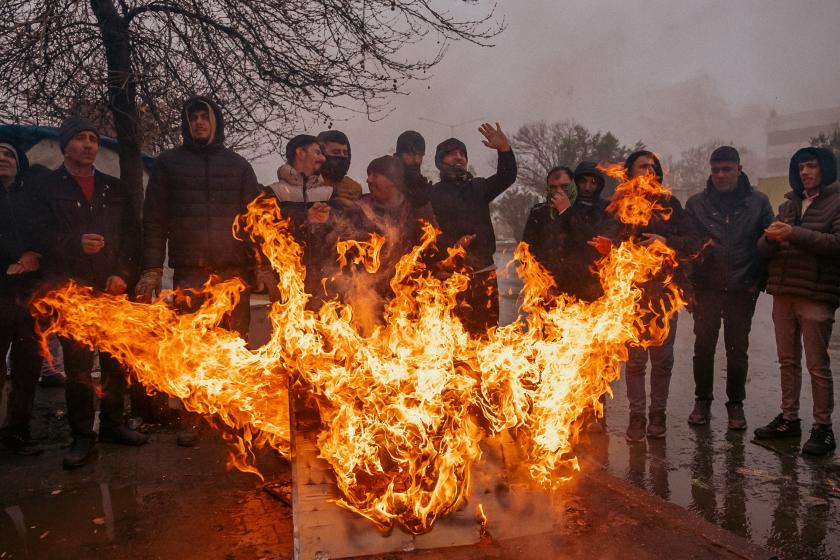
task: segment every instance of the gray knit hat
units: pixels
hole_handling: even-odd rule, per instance
[[[58,135],[60,150],[63,153],[67,144],[78,134],[84,131],[92,131],[99,139],[100,134],[96,127],[91,121],[84,117],[77,115],[69,117],[63,121],[59,129]]]

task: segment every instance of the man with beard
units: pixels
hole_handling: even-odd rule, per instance
[[[249,284],[254,276],[254,248],[232,236],[232,227],[237,215],[245,213],[247,205],[260,193],[255,173],[247,160],[224,145],[225,136],[223,115],[216,103],[207,97],[195,96],[186,101],[181,112],[183,144],[159,154],[146,191],[143,221],[143,273],[136,287],[136,295],[143,301],[150,301],[156,293],[160,294],[163,265],[168,250],[168,263],[174,270],[174,287],[187,289],[200,288],[213,275],[221,280],[240,279]],[[226,327],[247,338],[250,320],[250,293],[246,289],[225,323]],[[181,425],[176,443],[190,448],[197,443],[197,418],[182,411]],[[184,306],[184,311],[192,311],[200,305],[200,298],[193,298],[190,306]]]
[[[466,145],[458,139],[451,138],[438,145],[435,156],[435,165],[440,171],[440,181],[432,190],[430,200],[441,230],[437,245],[442,249],[459,245],[464,246],[466,251],[465,264],[470,275],[470,282],[466,291],[459,294],[457,312],[467,331],[476,336],[485,334],[487,329],[498,325],[499,315],[499,299],[496,269],[493,259],[496,247],[494,230],[490,214],[490,203],[514,183],[517,175],[516,160],[508,140],[497,122],[495,127],[486,122],[478,129],[484,137],[484,145],[498,152],[497,173],[487,178],[474,178],[467,169],[468,159]]]
[[[703,425],[709,423],[714,380],[714,358],[722,319],[726,354],[726,382],[728,430],[745,430],[746,424],[743,408],[748,368],[749,336],[757,299],[766,279],[766,264],[757,247],[758,240],[774,218],[768,196],[753,189],[741,166],[739,152],[729,145],[715,148],[710,157],[711,172],[704,191],[692,196],[686,203],[686,211],[709,240],[694,265],[692,279],[694,287],[693,315],[695,340],[693,361],[696,402],[688,420],[691,425]]]
[[[418,210],[418,217],[438,227],[430,201],[430,197],[433,185],[422,173],[421,167],[425,154],[426,145],[423,136],[418,132],[409,130],[400,134],[397,139],[395,157],[399,159],[403,166],[404,172],[405,192],[413,206]]]
[[[39,204],[28,178],[24,178],[28,169],[28,160],[25,152],[10,140],[0,138],[0,187],[4,192],[0,199],[0,317],[0,385],[1,389],[7,374],[6,357],[8,352],[11,375],[7,422],[0,439],[6,448],[17,455],[34,455],[43,451],[32,440],[29,426],[41,364],[41,359],[34,329],[34,321],[28,308],[28,301],[36,285],[40,280],[41,256],[45,251],[42,234],[48,226],[46,210]]]
[[[666,433],[666,408],[674,359],[674,347],[677,325],[677,314],[671,320],[668,336],[661,345],[647,347],[631,345],[625,370],[630,416],[626,436],[627,442],[636,443],[648,438],[664,438]],[[662,269],[650,280],[640,286],[644,294],[641,308],[657,310],[657,315],[665,312],[668,301],[663,299],[662,288],[666,278],[672,276],[684,291],[687,298],[691,297],[689,279],[690,261],[699,251],[702,246],[702,238],[690,216],[685,213],[679,201],[670,195],[660,195],[655,202],[667,210],[655,213],[647,225],[622,225],[619,237],[623,239],[633,238],[642,246],[659,241],[674,249],[680,262],[676,269]],[[663,171],[658,157],[652,151],[640,150],[630,154],[624,164],[627,180],[643,176],[653,177],[661,184],[663,180]],[[647,407],[646,384],[646,374],[648,359],[651,363],[650,384],[650,403]],[[646,324],[656,319],[652,312],[645,315]],[[647,408],[648,418],[644,416]]]
[[[38,193],[49,210],[51,226],[50,239],[44,261],[46,274],[57,284],[71,280],[100,292],[116,295],[125,294],[128,283],[135,277],[139,251],[140,225],[131,207],[127,190],[120,180],[102,173],[93,166],[99,149],[99,134],[92,122],[80,117],[70,117],[63,122],[59,131],[59,144],[64,156],[64,164],[47,178]],[[91,377],[95,351],[75,341],[64,337],[61,341],[67,378],[66,385],[67,414],[74,441],[62,464],[66,470],[81,467],[96,456],[96,446],[94,396],[100,395],[98,440],[127,445],[143,445],[148,437],[130,429],[124,423],[124,396],[127,383],[126,372],[113,356],[100,351],[101,385],[97,390]]]
[[[347,204],[357,200],[362,194],[362,186],[347,175],[351,164],[351,148],[348,138],[343,132],[335,130],[320,132],[317,138],[324,156],[325,160],[320,169],[320,174],[325,185],[333,188],[332,199],[340,203]]]

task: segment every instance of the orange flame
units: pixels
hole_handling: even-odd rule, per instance
[[[645,329],[664,341],[671,317],[683,305],[678,288],[668,278],[663,288],[670,305],[650,324],[641,323],[641,285],[665,265],[676,266],[674,252],[660,242],[641,247],[630,241],[617,246],[597,264],[605,296],[591,304],[548,295],[555,282],[521,243],[515,253],[523,281],[522,306],[528,317],[490,331],[485,338],[470,337],[454,314],[457,294],[468,288],[469,276],[457,271],[442,280],[426,270],[422,256],[433,246],[437,232],[425,223],[421,242],[400,260],[390,284],[395,295],[385,308],[382,325],[363,335],[353,324],[353,302],[328,301],[316,312],[307,309],[301,249],[293,240],[274,200],[261,197],[251,204],[235,234],[251,236],[278,275],[279,300],[271,306],[272,336],[266,345],[251,352],[235,334],[218,327],[225,313],[230,312],[244,286],[240,282],[209,283],[197,294],[207,299],[196,313],[177,315],[163,299],[147,305],[130,302],[127,298],[96,294],[74,283],[50,293],[34,304],[39,315],[51,319],[43,334],[55,332],[109,352],[133,370],[142,384],[182,399],[188,409],[215,416],[238,431],[232,465],[252,471],[253,449],[267,444],[285,455],[289,449],[288,386],[293,380],[312,396],[320,413],[319,453],[332,466],[342,497],[337,503],[387,530],[396,524],[415,534],[430,530],[436,519],[463,506],[469,488],[471,467],[479,458],[482,437],[515,428],[534,480],[553,488],[580,468],[573,452],[587,410],[603,411],[600,399],[617,377],[629,343],[638,343]],[[361,263],[367,272],[376,272],[384,239],[373,235],[368,242],[343,242],[338,250],[340,260]],[[615,205],[621,220],[649,220],[657,204]],[[631,182],[626,196],[649,197],[656,187],[646,180]],[[465,253],[461,247],[449,250],[449,266]]]

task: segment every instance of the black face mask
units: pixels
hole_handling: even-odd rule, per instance
[[[333,181],[340,181],[348,173],[350,166],[350,158],[341,156],[332,156],[328,155],[321,168],[321,174],[326,178]]]

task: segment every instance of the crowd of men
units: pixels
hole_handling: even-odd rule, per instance
[[[365,285],[376,297],[359,315],[374,324],[390,294],[389,279],[398,260],[420,240],[422,219],[439,229],[438,254],[429,256],[428,267],[440,276],[453,272],[446,248],[463,247],[462,270],[469,272],[469,286],[459,297],[456,313],[467,330],[480,337],[499,323],[499,298],[490,203],[516,181],[518,163],[500,125],[482,124],[483,144],[498,153],[497,173],[484,179],[469,173],[467,146],[455,137],[439,143],[433,156],[440,180],[434,183],[420,171],[427,147],[418,132],[406,131],[397,138],[395,153],[375,158],[367,167],[368,194],[349,175],[352,148],[346,135],[334,130],[291,138],[275,183],[261,187],[248,160],[225,146],[223,113],[212,99],[193,96],[181,110],[183,144],[158,155],[145,193],[142,220],[133,213],[124,183],[95,168],[100,138],[96,126],[80,116],[68,117],[58,130],[63,163],[56,171],[29,173],[26,153],[12,141],[0,138],[0,268],[0,351],[12,385],[2,443],[15,454],[30,455],[41,451],[29,428],[42,360],[29,303],[39,292],[71,280],[103,293],[124,294],[148,303],[162,292],[164,263],[174,270],[174,288],[201,287],[213,275],[221,279],[237,278],[276,297],[276,278],[254,246],[231,235],[231,225],[259,195],[275,197],[301,246],[311,307],[316,310],[324,300],[347,296],[336,261],[336,241],[380,234],[385,238],[380,269]],[[801,437],[799,405],[803,345],[813,393],[813,425],[802,453],[824,456],[836,448],[831,421],[833,389],[828,347],[840,292],[840,194],[835,156],[828,149],[804,148],[792,155],[789,191],[775,218],[767,197],[752,187],[734,147],[720,146],[709,155],[710,174],[705,188],[682,205],[675,197],[663,193],[657,202],[664,210],[643,227],[617,222],[602,194],[607,181],[596,162],[553,168],[546,178],[547,198],[531,210],[523,236],[535,257],[554,276],[556,293],[591,302],[603,294],[595,266],[614,244],[630,239],[643,245],[661,241],[676,251],[678,266],[661,271],[642,286],[644,324],[655,323],[674,302],[661,292],[667,278],[673,278],[683,291],[694,320],[695,405],[687,419],[693,425],[709,424],[714,393],[714,355],[722,321],[726,352],[726,406],[729,430],[746,430],[744,408],[750,328],[758,294],[771,293],[782,390],[781,414],[754,433],[759,438]],[[112,356],[100,351],[101,382],[97,391],[91,376],[95,352],[71,339],[61,339],[66,377],[66,401],[73,442],[62,464],[69,469],[81,467],[97,456],[97,441],[142,446],[148,437],[125,424],[126,370]],[[625,438],[632,443],[664,437],[677,322],[675,314],[665,341],[642,340],[630,348],[625,368],[630,415]],[[624,163],[627,178],[648,175],[668,184],[658,157],[651,151],[636,151]],[[251,317],[248,290],[223,325],[246,338]],[[181,410],[177,444],[196,445],[198,420]],[[198,297],[173,302],[185,313],[201,304]],[[99,398],[99,427],[95,432],[95,398]]]

